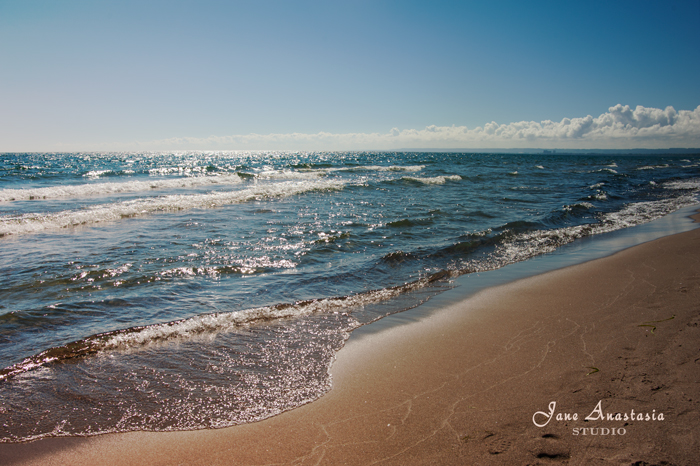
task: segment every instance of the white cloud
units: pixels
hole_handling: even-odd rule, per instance
[[[471,129],[464,126],[428,126],[422,129],[403,129],[393,128],[387,133],[320,133],[257,134],[222,136],[212,136],[205,138],[176,138],[138,143],[133,149],[148,149],[163,150],[167,149],[272,150],[387,150],[405,148],[566,148],[647,148],[700,147],[700,105],[693,111],[683,110],[677,111],[672,107],[661,109],[638,106],[634,109],[619,104],[597,117],[588,116],[563,119],[559,122],[547,120],[539,122],[523,121],[504,124],[493,122]]]

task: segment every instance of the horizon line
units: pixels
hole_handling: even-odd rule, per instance
[[[123,150],[71,150],[67,151],[57,150],[33,151],[0,151],[0,155],[13,154],[22,154],[83,153],[119,153],[186,152],[295,152],[322,153],[337,152],[341,153],[354,152],[382,152],[386,153],[399,152],[455,153],[512,153],[535,154],[551,154],[611,152],[620,153],[647,152],[659,153],[670,152],[700,152],[700,147],[693,147],[679,148],[632,148],[628,149],[612,148],[588,148],[582,149],[560,148],[438,148],[413,148],[379,149],[306,150],[300,149],[177,149]]]

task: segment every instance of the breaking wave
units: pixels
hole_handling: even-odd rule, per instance
[[[349,311],[354,308],[382,302],[421,288],[451,276],[451,272],[441,271],[429,276],[403,285],[360,293],[355,295],[307,300],[230,312],[203,314],[180,320],[144,326],[133,327],[94,335],[87,338],[49,349],[13,365],[0,370],[0,381],[52,363],[90,356],[99,353],[120,350],[129,350],[163,342],[188,339],[205,334],[215,334],[264,322],[292,318],[298,318],[315,314],[329,314]]]
[[[42,188],[10,189],[0,189],[0,201],[35,200],[43,200],[63,198],[70,198],[99,195],[140,192],[161,189],[184,188],[222,184],[237,184],[242,181],[241,176],[234,175],[202,176],[176,179],[98,183],[54,186]]]
[[[98,205],[79,210],[68,210],[54,213],[26,214],[14,217],[10,216],[0,217],[0,236],[32,233],[75,226],[87,225],[162,212],[177,211],[198,208],[209,208],[259,199],[297,195],[316,190],[341,190],[345,184],[340,181],[328,181],[322,180],[314,182],[295,182],[289,181],[255,186],[233,191],[186,195],[169,195],[153,198],[132,200],[115,203]]]

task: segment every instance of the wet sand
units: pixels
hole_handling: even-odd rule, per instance
[[[488,289],[412,323],[355,338],[340,352],[332,369],[334,389],[319,400],[262,422],[224,429],[188,432],[115,434],[88,438],[47,439],[26,444],[0,444],[0,464],[82,465],[173,464],[212,465],[315,464],[386,465],[437,464],[699,464],[700,458],[700,229],[633,247],[615,255]]]

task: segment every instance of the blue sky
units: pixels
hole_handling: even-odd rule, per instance
[[[0,0],[0,151],[191,149],[387,149],[407,147],[699,147],[700,141],[700,1],[473,2],[355,1],[198,1]]]

